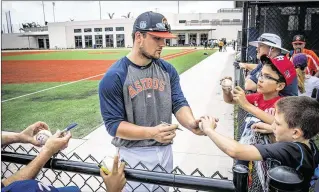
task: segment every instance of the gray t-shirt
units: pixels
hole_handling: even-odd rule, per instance
[[[188,103],[184,96],[179,83],[179,76],[176,70],[172,65],[161,59],[154,60],[148,65],[143,67],[133,64],[126,56],[112,65],[99,84],[99,93],[101,113],[108,133],[114,137],[112,143],[117,147],[123,146],[128,147],[136,147],[153,146],[166,145],[153,140],[127,140],[116,137],[116,132],[119,125],[123,120],[139,126],[153,127],[160,124],[162,120],[163,122],[172,123],[172,113],[176,113],[182,106],[188,106]]]

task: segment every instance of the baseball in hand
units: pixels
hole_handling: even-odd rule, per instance
[[[48,139],[52,136],[52,133],[50,131],[46,130],[42,130],[38,132],[35,137],[37,141],[39,141],[41,145],[44,145]]]
[[[223,88],[227,88],[231,89],[232,87],[232,83],[233,85],[232,80],[228,79],[224,79],[221,84]]]

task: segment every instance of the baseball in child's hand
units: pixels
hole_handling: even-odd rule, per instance
[[[233,84],[232,80],[231,80],[227,78],[223,79],[221,83],[222,87],[222,89],[230,91],[232,90],[232,86]]]

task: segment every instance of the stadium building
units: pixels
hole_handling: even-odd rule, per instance
[[[67,49],[98,48],[132,47],[132,28],[135,18],[122,18],[120,19],[109,19],[85,21],[73,21],[48,23],[45,27],[30,28],[22,33],[2,33],[2,49]],[[200,46],[205,40],[226,38],[228,40],[236,40],[238,32],[241,31],[242,23],[242,8],[230,8],[228,9],[221,9],[216,13],[183,13],[179,14],[169,13],[163,13],[171,26],[172,32],[179,38],[165,41],[168,46]]]

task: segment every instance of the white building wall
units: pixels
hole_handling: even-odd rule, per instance
[[[216,30],[212,31],[211,34],[212,39],[217,39],[226,38],[226,40],[236,40],[237,38],[238,31],[240,31],[242,30],[242,26],[238,25],[225,25],[221,26],[216,26]]]
[[[18,49],[27,48],[31,48],[35,49],[38,48],[37,38],[33,37],[30,36],[28,40],[28,37],[21,37],[22,34],[20,33],[11,33],[7,34],[5,33],[0,36],[2,36],[1,39],[2,40],[1,45],[1,49]]]
[[[49,23],[48,26],[49,37],[50,49],[60,48],[64,48],[63,49],[67,48],[66,30],[66,26],[62,25],[57,25],[54,23]]]
[[[103,41],[103,47],[105,47],[105,34],[113,34],[114,46],[117,47],[116,34],[124,34],[125,40],[125,47],[130,46],[133,44],[131,35],[134,21],[133,19],[104,19],[106,20],[84,21],[63,22],[59,23],[52,23],[49,27],[49,34],[51,40],[51,36],[58,36],[54,33],[62,33],[62,29],[64,26],[65,36],[65,44],[63,48],[75,48],[75,43],[74,36],[81,35],[82,37],[82,44],[84,49],[85,43],[84,35],[92,35],[92,44],[95,45],[95,35],[102,35]],[[113,27],[113,31],[105,31],[105,27]],[[124,31],[116,31],[116,27],[124,27]],[[91,28],[93,32],[84,32],[84,28]],[[102,28],[102,32],[94,32],[94,28]],[[74,29],[82,29],[82,33],[74,33]],[[58,44],[62,46],[62,43],[58,43]],[[61,37],[59,41],[61,41]],[[55,41],[56,39],[52,40]]]

